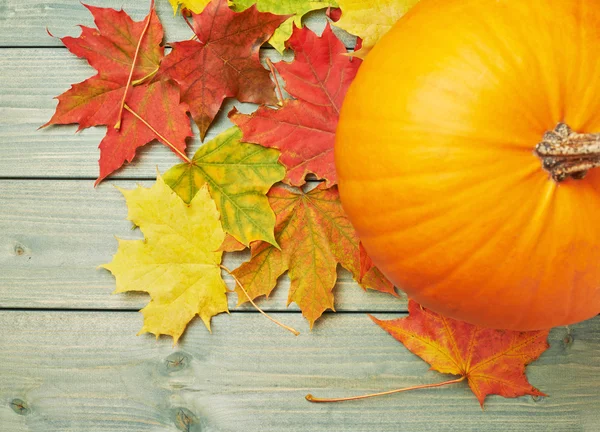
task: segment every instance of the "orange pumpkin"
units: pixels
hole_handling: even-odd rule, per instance
[[[543,329],[584,320],[600,313],[600,169],[600,136],[592,134],[600,131],[600,0],[422,0],[378,43],[363,64],[344,102],[336,138],[335,152],[342,203],[372,259],[389,279],[421,304],[447,316],[487,327],[520,330]]]

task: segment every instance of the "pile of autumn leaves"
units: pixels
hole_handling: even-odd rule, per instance
[[[107,268],[117,277],[117,291],[148,291],[152,298],[150,304],[142,310],[145,320],[143,331],[180,337],[189,321],[198,314],[209,328],[211,316],[227,311],[226,287],[220,275],[222,252],[251,248],[251,259],[235,271],[239,304],[271,293],[278,279],[286,270],[291,280],[289,302],[296,302],[311,325],[326,309],[334,309],[333,291],[338,263],[350,271],[363,287],[395,294],[394,288],[375,267],[361,265],[359,241],[342,209],[337,189],[333,152],[335,130],[342,100],[362,61],[349,56],[328,25],[321,37],[309,30],[296,28],[286,44],[296,55],[293,63],[279,62],[275,67],[292,99],[278,100],[274,80],[259,58],[259,49],[290,16],[260,12],[253,6],[239,13],[230,9],[226,0],[213,0],[200,13],[184,18],[193,30],[194,40],[171,43],[172,51],[165,57],[162,25],[154,11],[142,22],[133,22],[126,12],[88,6],[98,29],[83,27],[81,37],[61,39],[70,51],[88,61],[99,73],[61,95],[56,112],[49,124],[79,123],[80,128],[107,125],[107,134],[100,144],[100,181],[134,158],[137,148],[158,139],[184,161],[160,176],[153,188],[123,191],[129,208],[129,219],[144,232],[146,241],[121,241],[117,255]],[[204,137],[227,96],[262,105],[252,116],[229,112],[231,122],[238,124],[202,146],[191,160],[186,155],[186,139],[192,136],[188,111]],[[309,173],[324,181],[309,193],[301,190]],[[127,86],[139,41],[140,47],[128,90]],[[124,98],[124,110],[118,114]]]
[[[72,53],[87,60],[99,73],[60,95],[58,107],[49,124],[79,124],[80,129],[105,125],[108,132],[100,144],[99,182],[135,158],[136,149],[156,140],[167,146],[184,162],[163,173],[152,187],[123,191],[129,210],[128,218],[142,231],[146,240],[122,241],[112,262],[104,266],[116,276],[117,292],[146,291],[152,299],[143,310],[144,324],[141,333],[167,334],[177,341],[197,314],[209,329],[211,317],[228,310],[227,291],[221,271],[230,272],[236,280],[238,304],[269,294],[286,271],[291,281],[288,303],[296,302],[311,325],[328,309],[334,309],[333,291],[338,263],[348,270],[362,287],[396,295],[393,285],[371,264],[341,206],[337,189],[333,152],[335,130],[343,98],[361,63],[361,57],[387,28],[381,22],[374,31],[363,33],[363,49],[351,57],[328,25],[321,36],[301,27],[301,16],[312,9],[338,5],[334,2],[298,2],[292,15],[280,15],[288,2],[272,3],[278,15],[256,9],[254,0],[234,1],[233,9],[227,0],[170,2],[186,6],[181,19],[189,24],[191,40],[171,43],[172,51],[165,56],[162,25],[153,8],[144,20],[136,23],[123,11],[86,6],[94,17],[96,28],[82,27],[81,36],[61,39]],[[489,348],[490,332],[429,313],[410,302],[411,315],[408,319],[377,323],[443,373],[454,373],[466,378],[481,402],[491,392],[511,396],[541,393],[526,382],[524,367],[547,349],[546,332],[496,334],[496,350]],[[251,116],[231,111],[228,118],[236,125],[203,145],[191,159],[186,154],[186,140],[193,136],[188,112],[204,138],[227,97],[261,105]],[[295,54],[292,62],[269,63],[270,71],[261,64],[259,49],[268,41],[280,51],[287,47]],[[252,258],[232,272],[221,265],[222,253],[249,248]],[[514,386],[489,379],[498,361],[498,349],[505,356]],[[449,363],[437,365],[426,348],[432,341],[448,352]],[[378,0],[394,7],[388,27],[415,1]],[[480,345],[485,355],[480,368],[472,359],[472,347]],[[351,29],[352,9],[346,18],[342,1],[340,26]],[[321,180],[317,187],[306,192],[306,177],[310,174]],[[284,99],[275,83],[282,79],[289,97]],[[447,329],[445,340],[434,328]],[[470,347],[457,353],[455,345]],[[431,321],[425,330],[419,320]],[[464,342],[453,340],[464,332]],[[338,9],[329,15],[338,20]],[[406,337],[420,332],[422,338]]]

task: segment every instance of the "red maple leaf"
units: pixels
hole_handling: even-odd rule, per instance
[[[168,81],[159,81],[146,85],[133,87],[127,99],[127,105],[135,114],[129,111],[124,112],[121,126],[119,130],[109,125],[107,132],[99,147],[101,151],[100,166],[100,173],[97,183],[119,168],[126,161],[130,163],[135,156],[136,149],[154,140],[171,143],[175,146],[173,150],[183,159],[185,159],[186,138],[193,136],[185,105],[180,103],[180,97],[179,90],[175,83]],[[160,132],[153,125],[158,125]]]
[[[100,174],[96,184],[124,164],[133,160],[137,148],[157,139],[172,148],[175,153],[182,155],[186,146],[185,139],[192,135],[186,105],[180,103],[179,91],[173,84],[166,82],[139,85],[129,88],[126,103],[128,109],[123,112],[120,130],[113,127],[118,123],[125,89],[127,85],[138,43],[147,24],[147,29],[142,39],[132,77],[134,83],[142,81],[156,73],[164,54],[164,49],[161,45],[163,37],[163,28],[154,10],[142,22],[135,22],[123,11],[86,5],[92,14],[97,28],[81,27],[82,33],[78,38],[66,37],[61,39],[67,48],[78,57],[85,58],[98,72],[95,76],[75,85],[58,97],[59,103],[52,118],[46,125],[79,123],[79,130],[93,126],[108,125],[107,134],[100,145]]]
[[[176,80],[182,89],[182,100],[189,105],[191,114],[199,128],[202,140],[226,97],[234,97],[243,102],[273,104],[277,102],[269,72],[260,64],[259,49],[271,36],[278,26],[289,17],[258,12],[255,5],[238,14],[229,8],[227,0],[212,0],[200,15],[192,14],[193,20],[192,28],[198,40],[173,43],[173,50],[162,63],[159,74]]]
[[[409,304],[409,317],[386,321],[379,320],[372,317],[373,321],[405,345],[408,349],[431,365],[431,369],[447,374],[459,375],[467,380],[470,387],[483,407],[486,396],[493,394],[511,398],[527,395],[545,395],[530,384],[525,374],[525,367],[540,356],[549,346],[547,341],[549,330],[522,332],[481,328],[464,322],[445,317],[423,307],[411,300]]]
[[[337,183],[333,152],[335,134],[340,108],[348,88],[355,76],[361,62],[346,55],[346,49],[327,24],[322,36],[318,37],[309,29],[296,29],[286,45],[295,51],[295,60],[291,63],[279,62],[275,67],[286,83],[286,91],[296,99],[285,100],[281,109],[261,107],[253,115],[243,115],[234,110],[230,113],[230,119],[242,129],[245,141],[279,149],[282,153],[279,160],[289,169],[285,180],[288,184],[299,186],[304,185],[306,174],[312,173],[326,181],[328,187]]]

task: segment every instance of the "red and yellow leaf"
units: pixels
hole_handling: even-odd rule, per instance
[[[549,346],[547,339],[549,331],[522,332],[481,328],[464,322],[444,317],[423,307],[411,300],[409,304],[409,317],[386,321],[376,319],[372,317],[373,321],[402,343],[412,352],[430,364],[432,369],[445,374],[459,375],[466,378],[470,387],[482,406],[487,395],[499,395],[510,398],[526,395],[545,395],[529,383],[525,374],[526,366],[538,358]]]
[[[235,10],[243,10],[255,4],[258,9],[263,12],[269,12],[281,15],[291,15],[291,17],[280,26],[269,40],[269,44],[282,54],[285,49],[285,43],[293,33],[294,27],[302,28],[302,18],[311,11],[337,6],[336,0],[228,0]]]
[[[97,183],[122,166],[125,161],[131,162],[135,156],[136,149],[154,140],[165,140],[173,144],[181,154],[185,154],[186,138],[191,137],[192,133],[186,107],[179,102],[179,90],[174,83],[167,81],[159,81],[154,83],[133,87],[126,102],[137,115],[125,110],[120,130],[109,126],[105,137],[100,144],[100,173]]]
[[[75,85],[58,97],[59,103],[55,113],[47,125],[79,123],[79,129],[103,125],[108,126],[107,134],[100,146],[100,173],[98,182],[134,158],[136,149],[157,138],[176,152],[183,152],[186,146],[186,138],[193,135],[186,114],[187,106],[180,103],[179,90],[169,83],[142,84],[129,89],[126,104],[147,122],[142,122],[130,111],[124,110],[120,130],[112,127],[117,123],[124,94],[138,43],[146,25],[146,19],[150,19],[147,30],[142,39],[139,52],[132,76],[134,82],[150,77],[157,71],[164,54],[162,26],[154,10],[143,21],[135,22],[123,11],[87,6],[94,17],[96,28],[83,27],[80,37],[66,37],[61,40],[72,53],[87,60],[98,72],[95,76]]]

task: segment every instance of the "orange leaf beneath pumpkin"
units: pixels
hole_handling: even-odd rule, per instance
[[[409,300],[409,317],[399,319],[384,321],[371,317],[373,321],[402,343],[412,352],[430,364],[432,369],[445,374],[459,375],[466,378],[471,389],[483,407],[486,396],[495,394],[510,398],[526,395],[546,396],[529,383],[525,374],[525,367],[538,358],[549,346],[547,339],[550,330],[525,332],[487,329],[445,317],[422,307],[414,301]]]

